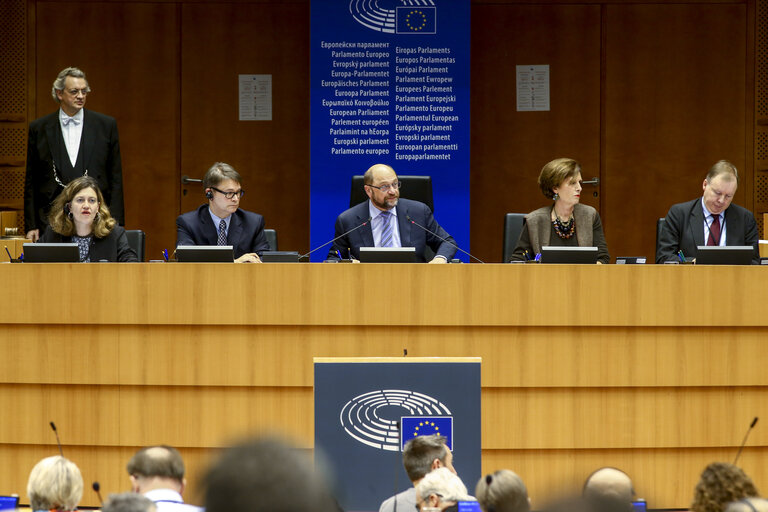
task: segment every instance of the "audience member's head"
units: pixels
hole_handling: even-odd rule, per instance
[[[209,470],[204,480],[205,488],[205,512],[338,512],[338,508],[325,482],[314,470],[314,466],[308,455],[278,439],[265,438],[245,442],[227,449]]]
[[[728,463],[717,462],[708,465],[702,473],[700,479],[695,488],[693,502],[690,508],[694,512],[724,512],[726,505],[745,498],[758,497],[759,493],[751,479],[739,467]]]
[[[111,494],[106,502],[102,505],[102,512],[156,512],[157,508],[153,501],[140,494],[133,492],[128,492],[119,494]]]
[[[30,500],[30,508],[37,511],[46,510],[71,511],[75,510],[82,497],[83,491],[83,480],[79,468],[72,462],[61,456],[54,456],[43,459],[35,465],[30,474],[27,489]]]
[[[130,459],[126,467],[132,484],[132,490],[142,494],[155,489],[169,489],[182,493],[186,484],[185,477],[185,467],[180,453],[174,447],[163,445],[142,448]]]
[[[525,484],[519,476],[511,470],[502,469],[481,478],[476,485],[475,495],[483,512],[530,512],[530,502]]]
[[[741,500],[729,503],[725,508],[725,512],[768,512],[768,500],[761,498],[743,498]]]
[[[417,508],[422,511],[428,508],[435,509],[444,510],[455,505],[460,501],[474,500],[468,493],[466,487],[457,475],[445,467],[440,467],[426,474],[416,486],[416,498]]]
[[[594,471],[585,481],[582,492],[583,497],[592,508],[599,511],[612,512],[628,512],[632,510],[632,503],[635,493],[630,477],[620,469],[605,467]]]
[[[452,463],[452,454],[446,444],[447,439],[439,435],[429,435],[427,436],[418,436],[408,441],[403,450],[403,463],[409,478],[414,484],[423,478],[426,474],[435,469],[442,467],[446,468],[453,473],[456,473]]]

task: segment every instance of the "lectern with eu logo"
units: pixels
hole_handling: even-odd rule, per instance
[[[330,464],[335,474],[337,496],[344,511],[377,511],[383,500],[412,486],[403,467],[401,453],[405,443],[413,437],[437,434],[446,437],[446,443],[454,455],[454,467],[470,491],[481,475],[481,358],[416,358],[314,358],[315,448],[324,460]]]

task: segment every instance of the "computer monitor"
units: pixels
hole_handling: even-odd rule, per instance
[[[414,263],[417,261],[415,247],[360,247],[360,261],[364,263]]]
[[[546,246],[542,247],[541,258],[541,263],[578,264],[595,264],[597,261],[598,251],[597,247],[578,247]]]
[[[77,243],[25,243],[23,246],[24,262],[34,263],[55,262],[79,262],[79,249]]]
[[[754,248],[751,246],[697,246],[696,264],[717,265],[750,265],[754,256]]]
[[[176,249],[176,258],[178,262],[195,262],[199,263],[204,262],[224,262],[231,263],[234,261],[233,246],[178,246]]]
[[[18,508],[19,499],[19,495],[5,495],[0,497],[0,510],[12,510]]]

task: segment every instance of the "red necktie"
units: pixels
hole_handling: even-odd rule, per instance
[[[719,245],[720,239],[720,215],[714,215],[711,225],[709,227],[709,237],[707,243],[708,246],[714,246]]]

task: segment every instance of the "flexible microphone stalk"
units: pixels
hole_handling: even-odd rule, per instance
[[[758,421],[758,417],[755,417],[748,428],[742,443],[733,462],[734,466],[738,460],[747,441],[748,437],[752,430],[755,426]]]
[[[60,454],[63,458],[63,452],[56,426],[55,425],[53,421],[50,421],[50,425],[55,435],[59,451],[60,451]]]
[[[406,219],[412,224],[417,226],[426,232],[431,234],[439,239],[444,242],[447,243],[459,251],[467,255],[475,260],[480,263],[484,264],[485,262],[474,256],[468,252],[463,250],[455,244],[445,238],[440,236],[432,231],[416,222],[408,215],[406,215]]]
[[[320,249],[332,243],[365,226],[371,221],[370,215],[363,223],[351,229],[327,242],[311,250],[307,253],[303,255],[299,256],[299,261],[307,257],[311,254]]]
[[[92,484],[92,488],[96,493],[99,500],[101,506],[103,507],[103,499],[100,493],[100,485],[98,481],[94,481]]]

